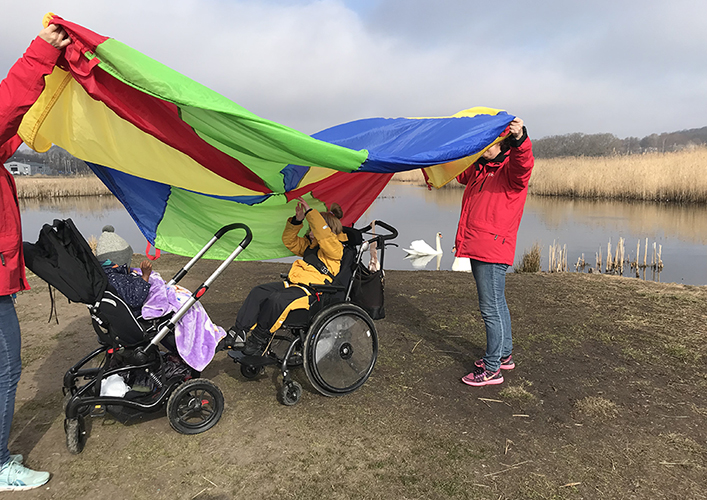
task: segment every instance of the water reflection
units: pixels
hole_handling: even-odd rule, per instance
[[[114,226],[116,232],[130,244],[135,252],[140,253],[146,246],[147,242],[121,203],[112,196],[93,196],[89,197],[66,197],[51,199],[19,199],[22,219],[23,236],[24,240],[33,242],[37,240],[41,227],[45,224],[51,224],[54,219],[62,219],[71,218],[86,239],[100,236],[103,226],[109,224]]]
[[[542,219],[548,227],[560,227],[572,221],[580,221],[586,225],[615,232],[629,228],[634,233],[641,234],[653,240],[658,234],[675,237],[685,241],[707,244],[707,206],[696,206],[639,202],[626,202],[571,199],[560,200],[551,197],[529,196],[526,205],[526,210],[543,214]]]
[[[553,242],[567,246],[567,261],[571,270],[582,255],[590,267],[595,267],[595,254],[601,249],[605,260],[608,241],[614,249],[620,238],[625,238],[626,257],[634,261],[636,244],[640,240],[642,254],[646,238],[662,246],[662,258],[666,268],[655,277],[651,269],[645,270],[645,279],[700,285],[707,283],[707,207],[697,206],[559,199],[548,197],[529,197],[519,231],[516,260],[537,241],[542,248],[541,267],[548,270],[548,249]],[[463,189],[428,190],[423,187],[391,183],[357,223],[359,227],[375,219],[384,220],[397,228],[400,234],[396,242],[400,248],[390,247],[386,250],[384,268],[389,269],[433,269],[451,270],[455,258],[452,254]],[[143,251],[147,242],[120,203],[111,196],[49,200],[21,200],[24,239],[34,241],[42,225],[55,219],[71,217],[86,237],[98,236],[104,224],[112,224],[137,252]],[[434,241],[437,232],[443,233],[442,246],[443,254],[429,259],[406,259],[402,248],[419,239]],[[631,274],[626,265],[625,274]]]
[[[101,212],[113,210],[119,210],[123,208],[122,204],[113,196],[92,196],[88,197],[66,197],[50,199],[19,199],[20,210],[23,214],[29,212],[55,212],[65,214],[82,213]]]
[[[537,242],[542,248],[541,265],[544,270],[548,269],[548,249],[552,243],[567,245],[568,262],[571,270],[582,255],[596,273],[595,256],[601,249],[604,263],[608,241],[614,249],[620,238],[625,238],[626,258],[635,259],[636,243],[640,240],[642,256],[646,238],[663,247],[662,257],[666,267],[660,274],[649,269],[640,273],[648,279],[699,285],[707,283],[707,207],[645,203],[625,203],[612,201],[578,200],[529,196],[517,238],[516,261]],[[439,230],[444,236],[440,269],[451,270],[454,259],[451,249],[454,243],[463,190],[453,188],[429,191],[423,187],[400,184],[390,184],[362,218],[360,223],[364,224],[373,219],[381,219],[396,226],[400,233],[398,244],[406,247],[412,240],[430,238]],[[385,267],[395,269],[418,269],[404,258],[404,252],[394,249],[387,253]],[[426,269],[436,269],[435,263],[427,263]],[[626,266],[624,275],[631,274]]]
[[[436,265],[433,267],[437,270],[441,270],[440,269],[442,254],[431,254],[427,255],[407,255],[404,260],[408,260],[414,269],[426,269],[428,264],[430,264],[434,259]]]

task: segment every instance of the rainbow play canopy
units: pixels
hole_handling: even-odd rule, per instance
[[[344,208],[346,225],[355,222],[375,199],[394,173],[423,167],[431,185],[440,187],[467,168],[484,150],[499,139],[514,117],[500,110],[473,108],[446,118],[371,118],[339,125],[310,136],[252,114],[235,103],[125,45],[50,14],[44,21],[62,26],[73,40],[51,75],[46,77],[46,88],[24,118],[18,134],[34,151],[47,151],[54,143],[86,162],[126,208],[148,241],[159,249],[192,257],[219,228],[233,222],[247,223],[253,231],[253,242],[238,258],[246,260],[262,260],[290,255],[280,240],[285,221],[294,211],[293,197],[304,196],[315,209],[336,202]],[[212,249],[206,257],[225,258],[230,252],[227,245]],[[232,235],[227,243],[235,245],[243,235]]]

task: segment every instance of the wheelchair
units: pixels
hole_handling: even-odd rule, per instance
[[[345,243],[340,271],[331,284],[314,284],[304,285],[316,299],[308,309],[291,310],[279,330],[275,333],[262,356],[246,356],[240,351],[234,350],[227,353],[240,367],[241,374],[247,379],[255,379],[270,365],[278,366],[282,376],[282,385],[278,391],[278,399],[283,405],[291,406],[299,402],[303,390],[300,383],[292,379],[290,369],[303,366],[308,382],[321,394],[330,398],[352,393],[364,384],[373,371],[378,356],[378,336],[373,320],[383,318],[382,302],[384,278],[383,265],[386,246],[398,246],[388,241],[397,238],[398,230],[382,221],[375,221],[364,228],[343,227],[348,239]],[[371,304],[361,286],[364,277],[379,288],[380,304]],[[380,269],[372,274],[362,261],[364,254],[371,249],[379,255]],[[375,234],[374,224],[386,230],[387,234]]]

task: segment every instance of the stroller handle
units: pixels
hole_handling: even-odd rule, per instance
[[[235,223],[224,226],[217,231],[214,236],[216,239],[220,239],[223,235],[235,229],[241,229],[245,230],[246,234],[240,245],[243,249],[248,246],[252,240],[252,233],[249,227],[242,223]]]
[[[194,258],[177,273],[167,285],[168,286],[174,285],[186,275],[189,270],[206,252],[214,243],[226,233],[235,229],[244,229],[247,235],[229,256],[196,290],[189,299],[184,302],[178,311],[173,314],[168,323],[164,325],[151,341],[150,344],[143,349],[139,350],[138,354],[142,356],[146,356],[149,350],[156,348],[156,346],[169,332],[173,330],[176,324],[192,306],[196,302],[204,295],[214,281],[249,244],[252,240],[252,233],[250,229],[247,225],[240,223],[234,223],[223,227],[216,232],[214,236],[197,254]]]
[[[202,258],[205,253],[225,234],[230,231],[236,229],[241,229],[245,230],[246,234],[245,238],[240,243],[232,255],[227,259],[229,262],[250,244],[252,240],[252,233],[249,227],[242,223],[234,223],[221,227],[205,246],[179,271],[175,275],[168,284],[168,286],[178,283],[188,272],[195,263]]]

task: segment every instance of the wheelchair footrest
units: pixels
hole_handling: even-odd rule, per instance
[[[276,358],[268,355],[262,356],[249,356],[245,355],[242,351],[229,351],[228,354],[236,363],[240,363],[244,365],[253,367],[258,368],[270,365],[275,365],[281,363]]]

